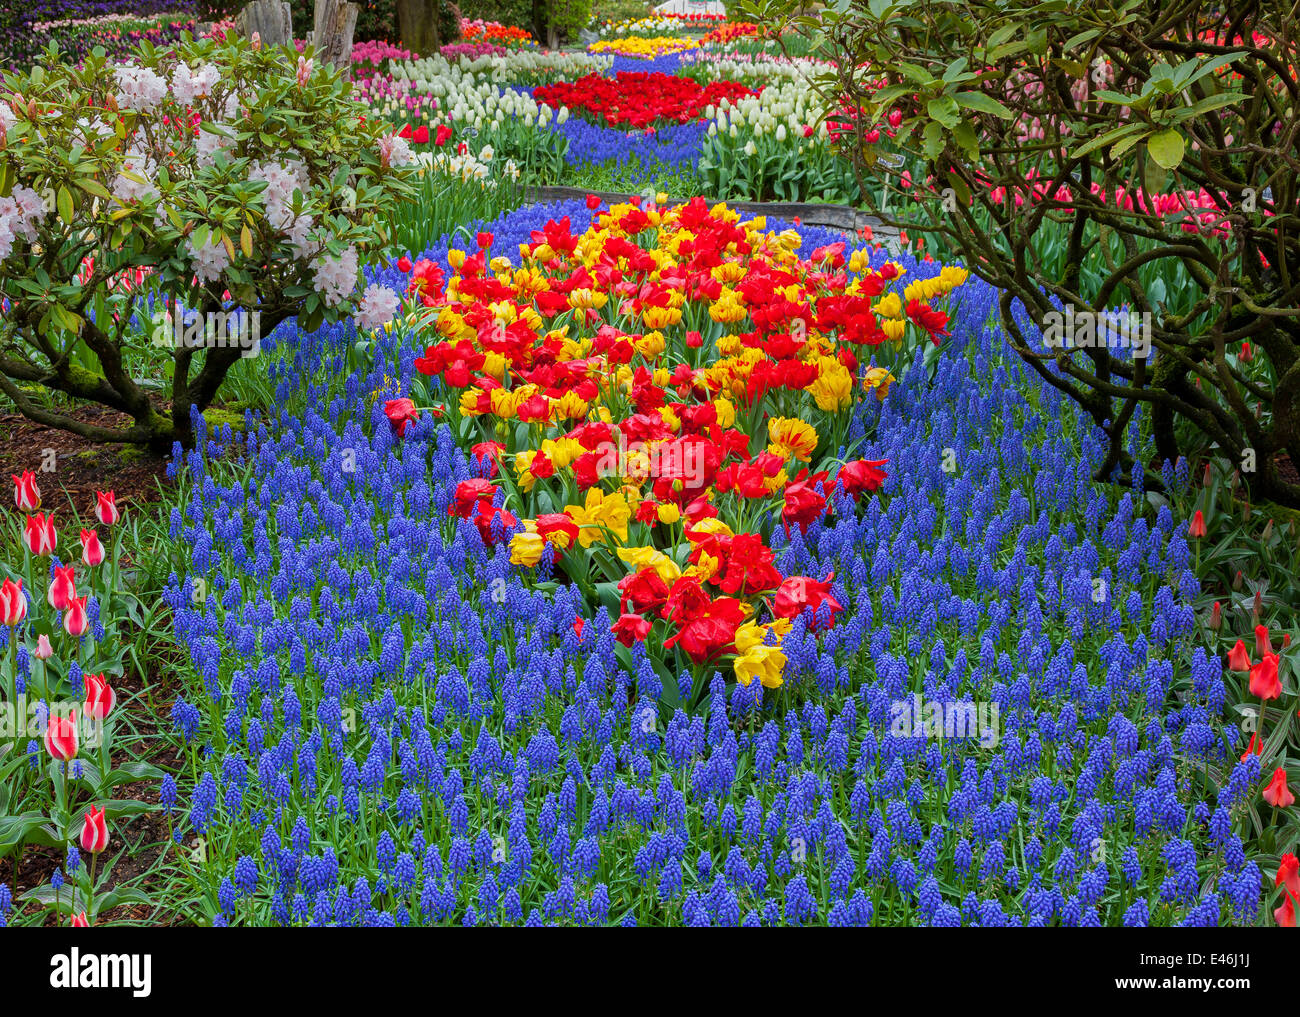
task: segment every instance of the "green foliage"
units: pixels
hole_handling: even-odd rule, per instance
[[[571,38],[575,37],[579,31],[586,28],[592,22],[593,0],[547,0],[547,13],[549,22],[558,30],[565,33]]]
[[[1292,69],[1300,64],[1300,39],[1274,4],[1221,5],[1211,0],[1112,0],[1086,5],[999,0],[955,4],[934,0],[881,0],[837,5],[816,18],[800,16],[792,0],[754,0],[745,7],[752,19],[789,23],[839,59],[816,83],[829,109],[855,110],[840,147],[857,174],[902,197],[903,167],[910,173],[907,190],[924,221],[901,224],[940,237],[977,273],[1006,293],[1002,323],[1017,349],[1044,379],[1079,402],[1111,438],[1111,455],[1098,467],[1099,480],[1120,469],[1130,483],[1134,461],[1122,443],[1122,431],[1138,406],[1150,406],[1160,461],[1213,445],[1240,462],[1248,453],[1260,466],[1244,478],[1255,496],[1300,506],[1300,486],[1285,479],[1274,464],[1280,451],[1300,462],[1300,90]],[[1008,311],[1018,299],[1039,329],[1057,304],[1098,312],[1124,308],[1149,316],[1155,358],[1116,356],[1106,346],[1051,352]],[[1237,354],[1243,341],[1260,352],[1251,366]],[[1191,423],[1195,446],[1188,448],[1178,422]],[[1154,265],[1169,285],[1151,290]],[[1145,196],[1128,207],[1115,194]],[[897,132],[883,130],[893,114]]]
[[[148,378],[170,375],[173,417],[162,418],[123,364],[139,297],[121,282],[143,276],[154,295],[211,316],[229,310],[225,290],[240,310],[259,313],[263,331],[293,314],[311,326],[353,311],[350,296],[321,292],[314,266],[354,251],[362,263],[389,248],[384,210],[409,193],[409,170],[390,164],[377,143],[383,124],[365,122],[347,81],[330,68],[318,68],[300,85],[294,52],[235,41],[186,41],[174,50],[143,45],[135,59],[145,74],[157,74],[154,92],[126,93],[99,49],[80,68],[68,66],[52,48],[44,65],[10,79],[8,85],[24,96],[0,157],[0,196],[11,196],[31,210],[17,238],[0,253],[0,288],[11,309],[0,321],[0,387],[25,413],[31,408],[13,383],[36,380],[66,395],[97,401],[132,416],[136,425],[123,432],[86,434],[93,438],[147,442],[163,448],[189,437],[189,406],[208,406],[240,350],[158,347]],[[179,63],[215,72],[185,103],[166,87]],[[267,166],[294,180],[293,191],[268,202]],[[189,110],[200,118],[197,132],[175,132]]]
[[[598,22],[616,22],[636,19],[646,17],[650,10],[650,4],[644,0],[594,0],[591,6],[591,20]]]
[[[355,40],[381,40],[395,43],[399,42],[399,31],[395,0],[354,0],[361,8],[354,33]],[[291,11],[294,33],[297,38],[305,38],[314,23],[315,0],[291,0]],[[459,34],[458,16],[449,0],[443,0],[439,6],[439,37],[444,44],[455,40]],[[234,7],[235,12],[242,7],[244,0],[238,0]]]

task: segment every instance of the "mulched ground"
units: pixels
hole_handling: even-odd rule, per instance
[[[34,423],[16,413],[0,414],[0,475],[20,474],[25,469],[35,472],[45,508],[59,510],[69,502],[85,517],[94,506],[96,490],[115,491],[119,510],[143,506],[160,498],[158,483],[166,484],[165,470],[167,459],[135,446],[98,444],[69,432]],[[72,414],[80,421],[106,427],[119,427],[130,423],[130,418],[107,408],[88,407]],[[52,472],[42,470],[43,464],[51,461],[47,449],[53,449],[55,468]]]
[[[142,514],[153,512],[169,482],[165,475],[167,459],[134,446],[100,445],[69,432],[34,423],[15,413],[0,415],[0,478],[29,469],[36,473],[45,508],[65,520],[73,509],[89,520],[97,491],[114,491],[120,511]],[[171,844],[169,826],[164,813],[148,813],[113,825],[108,858],[127,848],[101,890],[125,883],[149,893],[157,891],[167,882],[164,874],[149,871]],[[119,708],[131,718],[132,726],[145,733],[161,729],[178,694],[170,659],[179,653],[170,643],[152,648],[146,659],[155,672],[145,677],[130,668],[117,687]],[[47,882],[64,857],[53,849],[29,847],[23,851],[14,898]],[[99,914],[97,924],[184,924],[188,919],[171,911],[161,899],[158,907],[124,905]],[[150,750],[137,741],[131,749],[161,769],[176,769],[175,753],[161,738]],[[77,419],[109,428],[129,424],[129,418],[105,408],[87,407],[74,412]],[[158,803],[156,781],[117,787],[116,797]],[[0,882],[14,883],[13,857],[0,859]],[[113,766],[129,761],[127,752],[113,752]],[[41,470],[51,458],[46,449],[54,449],[54,471]],[[51,913],[45,924],[50,927],[59,923]],[[70,519],[59,526],[65,532],[72,524]],[[174,850],[168,864],[178,863]]]

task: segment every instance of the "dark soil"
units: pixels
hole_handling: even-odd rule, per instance
[[[165,474],[167,459],[138,446],[98,444],[70,432],[35,423],[16,413],[0,414],[0,476],[18,474],[27,469],[35,473],[45,509],[59,511],[70,505],[86,519],[95,505],[95,491],[114,491],[120,512],[159,500],[159,483],[168,484]],[[108,408],[89,406],[71,412],[76,419],[108,428],[131,424],[130,418]],[[42,468],[53,459],[54,471]],[[53,458],[46,450],[54,450]]]

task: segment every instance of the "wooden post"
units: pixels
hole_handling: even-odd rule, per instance
[[[349,77],[354,32],[360,8],[358,4],[339,0],[316,0],[313,39],[316,50],[316,60],[322,64],[332,64],[337,68],[341,68],[345,77]]]
[[[435,52],[441,44],[438,20],[439,0],[396,0],[396,9],[400,39],[402,47],[420,56],[427,56]]]
[[[285,0],[253,0],[236,16],[236,30],[242,37],[251,38],[256,32],[263,46],[292,45],[293,35],[290,3]]]

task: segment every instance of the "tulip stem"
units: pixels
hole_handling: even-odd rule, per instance
[[[98,743],[97,752],[100,770],[99,777],[101,784],[108,772],[109,762],[107,748],[108,739],[107,724],[107,718],[98,718],[90,717],[97,727]]]
[[[95,888],[96,870],[98,857],[98,853],[92,853],[91,857],[89,873],[89,886],[87,898],[87,916],[89,921],[93,921],[95,914],[94,904],[95,902]]]
[[[9,625],[9,645],[11,668],[11,690],[10,701],[16,710],[18,697],[17,684],[16,639],[16,625]]]

